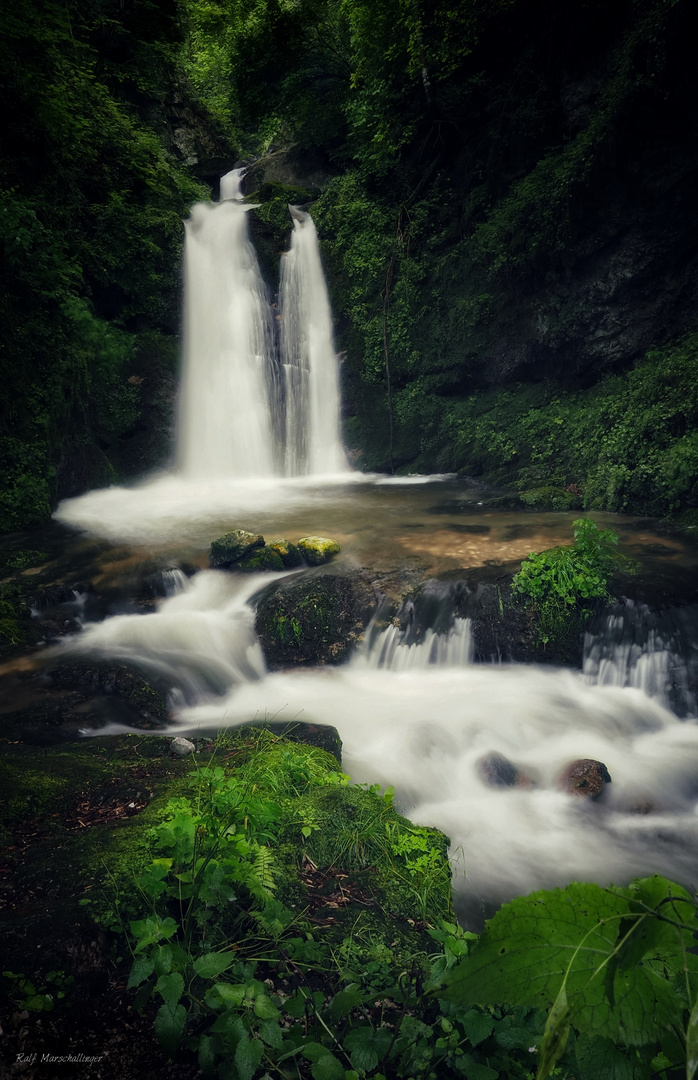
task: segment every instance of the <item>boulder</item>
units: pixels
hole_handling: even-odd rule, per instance
[[[489,787],[513,787],[519,784],[520,774],[518,768],[503,755],[497,752],[491,752],[478,760],[476,766],[478,777]]]
[[[314,536],[309,536],[300,539],[298,542],[298,547],[306,563],[311,566],[317,566],[327,562],[333,556],[340,552],[340,547],[337,542],[329,538]]]
[[[264,537],[259,534],[255,534],[245,530],[237,529],[215,540],[211,544],[209,558],[209,564],[211,568],[225,568],[239,561],[252,549],[264,546]]]
[[[296,568],[302,565],[303,559],[300,551],[297,545],[282,537],[266,546],[276,552],[282,560],[284,567],[291,569]]]
[[[601,796],[607,784],[611,784],[611,777],[604,763],[593,759],[578,759],[568,764],[564,769],[559,778],[558,785],[559,789],[574,796],[583,797],[595,800]]]
[[[254,547],[247,552],[239,562],[232,564],[230,568],[248,573],[259,572],[279,572],[285,569],[284,563],[278,552],[269,546]]]
[[[316,576],[306,575],[283,580],[263,593],[258,604],[255,624],[269,668],[274,669],[301,664],[337,664],[346,660],[360,638],[377,605],[376,594],[365,572],[357,571],[339,575],[324,574]]]

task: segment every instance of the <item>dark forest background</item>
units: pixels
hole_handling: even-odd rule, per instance
[[[345,439],[357,468],[393,471],[455,471],[506,486],[520,504],[535,508],[596,508],[673,517],[688,526],[698,523],[698,274],[696,34],[691,0],[180,0],[25,0],[0,14],[0,231],[1,259],[0,530],[15,530],[45,521],[59,498],[161,467],[170,455],[177,376],[182,220],[193,201],[217,196],[217,176],[246,162],[255,243],[272,293],[290,229],[287,202],[311,206],[321,239],[342,357]]]

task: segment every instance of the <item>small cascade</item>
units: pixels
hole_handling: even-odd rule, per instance
[[[367,630],[364,643],[355,660],[356,664],[365,668],[399,671],[424,669],[436,665],[446,667],[460,667],[473,663],[474,643],[471,618],[458,617],[456,613],[461,595],[461,586],[433,580],[426,583],[417,596],[403,602],[395,616],[386,620],[390,605],[383,604],[376,613],[372,624]]]
[[[322,269],[315,226],[310,215],[292,206],[293,230],[290,250],[282,257],[280,291],[281,358],[285,383],[286,418],[285,431],[285,473],[289,476],[338,473],[346,470],[347,465],[339,434],[339,394],[338,363],[333,344],[332,323],[327,289]]]
[[[250,207],[239,202],[242,170],[234,170],[221,179],[221,203],[195,204],[186,225],[184,268],[185,291],[183,376],[180,395],[177,456],[180,473],[189,478],[209,479],[219,477],[252,478],[274,476],[278,472],[270,405],[275,375],[272,316],[267,293],[248,234],[246,212]]]
[[[698,637],[698,609],[689,607],[654,613],[644,605],[628,603],[618,606],[605,617],[602,624],[585,635],[583,670],[586,681],[594,685],[625,687],[634,687],[660,702],[681,717],[695,716],[697,709],[694,689],[698,675],[698,663],[695,650]]]
[[[181,569],[175,567],[161,570],[161,577],[163,593],[165,597],[170,597],[186,591],[189,586],[189,580]]]
[[[100,622],[87,624],[81,634],[62,643],[60,649],[64,655],[78,655],[134,664],[167,683],[176,693],[176,699],[184,705],[228,692],[232,687],[261,679],[266,671],[262,651],[254,630],[254,613],[248,602],[253,593],[269,580],[269,576],[249,575],[238,577],[217,571],[202,571],[189,580],[179,571],[171,571],[173,592],[160,601],[157,612],[138,615],[117,615]]]
[[[426,630],[421,641],[410,641],[408,631],[391,624],[377,634],[363,660],[366,668],[383,668],[396,671],[423,669],[431,665],[459,667],[473,662],[473,644],[470,619],[456,618],[450,630],[440,634],[431,629]]]

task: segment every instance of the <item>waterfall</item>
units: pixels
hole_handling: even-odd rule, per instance
[[[434,665],[445,667],[457,667],[472,663],[473,655],[473,644],[470,619],[456,618],[448,631],[439,634],[430,628],[425,631],[422,640],[410,641],[409,631],[401,629],[399,625],[389,625],[375,636],[365,654],[357,661],[370,668],[382,668],[399,671],[422,669]]]
[[[221,203],[195,204],[185,225],[185,264],[184,357],[179,412],[177,459],[180,473],[189,478],[233,477],[238,478],[265,477],[276,475],[274,437],[270,420],[270,386],[273,382],[273,330],[271,309],[254,250],[248,238],[246,211],[251,208],[239,202],[241,170],[234,170],[221,179]]]
[[[327,290],[321,264],[316,229],[310,216],[294,207],[289,207],[294,221],[290,251],[282,257],[280,289],[281,358],[284,372],[286,405],[285,458],[285,475],[324,474],[346,471],[346,460],[339,436],[339,399],[338,364],[333,344],[332,321]]]
[[[583,671],[588,682],[597,685],[637,688],[683,717],[696,715],[697,705],[693,689],[698,678],[698,664],[695,645],[698,638],[698,612],[695,606],[654,612],[644,606],[626,602],[604,617],[603,622],[585,635]]]

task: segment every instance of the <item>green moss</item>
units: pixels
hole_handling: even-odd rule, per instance
[[[245,572],[279,572],[284,570],[284,563],[279,553],[267,545],[248,552],[233,568]]]

